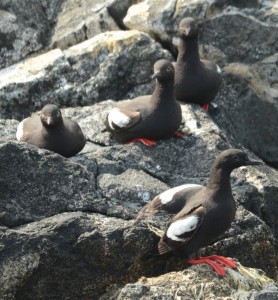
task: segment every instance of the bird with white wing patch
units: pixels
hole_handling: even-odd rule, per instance
[[[174,69],[170,61],[164,60],[160,60],[155,63],[153,76],[156,80],[156,86],[152,95],[140,96],[130,100],[119,101],[116,108],[113,108],[108,114],[105,121],[106,128],[118,142],[122,143],[139,141],[150,147],[155,144],[156,140],[168,138],[175,134],[179,128],[181,121],[181,107],[178,101],[176,100],[174,90]]]
[[[235,218],[236,206],[232,193],[230,182],[230,174],[234,169],[242,166],[255,165],[261,164],[260,162],[249,159],[246,153],[240,150],[234,149],[230,149],[224,151],[218,155],[212,165],[207,186],[192,184],[188,184],[173,188],[164,192],[157,196],[140,211],[135,222],[136,225],[145,218],[150,216],[159,210],[164,210],[170,214],[174,215],[167,227],[158,244],[158,251],[160,255],[168,253],[181,256],[186,258],[190,264],[206,263],[212,266],[217,273],[223,277],[226,273],[225,268],[236,268],[237,264],[230,259],[220,256],[213,255],[208,257],[202,257],[198,255],[202,248],[212,243],[228,229]]]

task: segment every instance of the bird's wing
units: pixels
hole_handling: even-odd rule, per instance
[[[204,188],[202,185],[192,184],[185,184],[180,186],[169,189],[155,197],[152,201],[147,204],[140,210],[134,224],[138,224],[140,220],[147,217],[152,215],[158,210],[163,209],[169,213],[174,214],[178,213],[184,206],[189,198],[199,191]]]
[[[140,112],[136,111],[134,111],[122,108],[113,108],[109,113],[107,117],[107,124],[110,130],[113,131],[123,131],[133,126],[137,123],[138,123],[141,117]]]
[[[219,66],[216,64],[208,60],[202,59],[201,62],[203,66],[207,69],[210,69],[208,70],[214,71],[220,74],[222,73],[222,72]]]
[[[160,255],[174,250],[184,245],[195,235],[202,223],[206,212],[203,206],[199,205],[200,206],[194,207],[190,212],[182,212],[175,216],[168,226],[163,236],[158,244],[158,248]]]

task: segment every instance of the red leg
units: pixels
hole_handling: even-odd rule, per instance
[[[154,146],[156,144],[156,140],[149,139],[145,138],[135,138],[131,140],[127,143],[130,143],[137,142],[137,141],[142,143],[147,146],[150,147]]]
[[[184,132],[180,131],[177,132],[173,134],[178,137],[182,137],[186,134]]]
[[[207,111],[208,111],[209,105],[207,104],[203,105],[201,105],[201,108]]]
[[[208,264],[214,269],[217,274],[221,276],[225,276],[226,275],[226,271],[224,266],[216,262],[206,258],[197,258],[196,260],[192,259],[188,260],[189,263],[193,265],[196,264],[200,264],[204,263]]]

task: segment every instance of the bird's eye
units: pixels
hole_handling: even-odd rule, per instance
[[[239,158],[236,154],[235,156],[233,156],[234,161],[235,160],[239,160]]]
[[[169,66],[167,69],[168,72],[171,71],[171,67]]]

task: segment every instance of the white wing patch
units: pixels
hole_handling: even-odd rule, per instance
[[[21,121],[17,128],[16,137],[19,142],[23,136],[24,133],[23,130],[24,121],[25,120]]]
[[[177,237],[187,232],[194,231],[196,228],[198,224],[199,217],[195,215],[193,215],[184,219],[175,221],[175,222],[170,225],[166,233],[167,237],[175,241],[184,241],[184,239]]]
[[[112,109],[108,116],[108,122],[111,129],[115,130],[113,123],[118,126],[118,127],[123,128],[130,122],[130,117],[129,117],[123,113],[117,108],[113,108],[115,109]]]
[[[162,204],[165,204],[172,201],[173,198],[176,193],[184,189],[195,187],[201,186],[202,185],[194,184],[185,184],[180,186],[179,186],[168,190],[162,193],[159,197]]]
[[[220,73],[221,75],[222,71],[221,68],[216,64],[217,69],[217,73]]]

